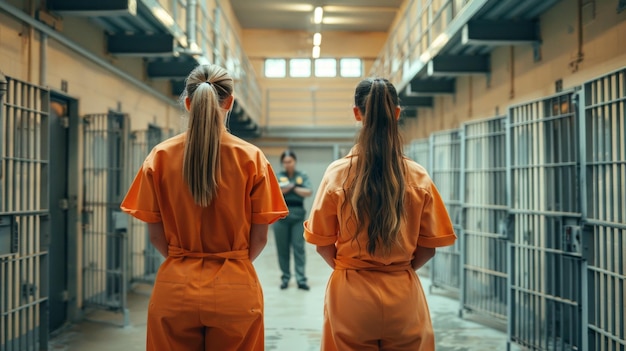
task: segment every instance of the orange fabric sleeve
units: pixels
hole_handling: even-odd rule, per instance
[[[418,246],[429,248],[433,248],[453,245],[457,237],[456,236],[450,218],[443,201],[435,185],[431,183],[430,196],[426,196],[420,223],[420,230],[418,240]]]
[[[316,197],[312,206],[309,218],[304,224],[304,237],[307,242],[319,246],[326,246],[334,244],[337,240],[337,236],[339,228],[339,224],[337,214],[337,198],[336,194],[328,189],[328,181],[324,179],[319,188]]]
[[[257,224],[271,224],[286,216],[289,212],[275,174],[269,162],[262,156],[257,164],[257,173],[254,178],[254,183],[250,194],[252,209],[252,223]]]
[[[161,221],[161,216],[153,180],[153,169],[148,165],[146,160],[138,172],[125,197],[120,207],[125,212],[140,220],[150,223],[156,223]]]

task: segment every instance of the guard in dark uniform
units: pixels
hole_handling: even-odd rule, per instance
[[[295,166],[297,161],[296,155],[292,151],[288,150],[281,155],[281,162],[283,166],[283,171],[279,172],[277,175],[285,201],[289,209],[289,215],[285,218],[279,221],[274,224],[274,230],[280,268],[282,272],[280,289],[286,289],[291,278],[290,261],[290,257],[292,249],[294,258],[295,268],[295,276],[298,288],[304,290],[309,290],[305,273],[305,242],[303,236],[303,223],[305,219],[306,213],[303,202],[306,197],[311,196],[312,192],[310,182],[306,174],[297,170]]]

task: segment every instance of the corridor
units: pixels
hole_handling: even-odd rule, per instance
[[[308,292],[297,289],[293,281],[288,289],[283,291],[279,289],[279,276],[275,244],[271,232],[267,247],[255,263],[264,291],[265,301],[266,351],[310,351],[319,350],[322,322],[324,290],[328,276],[331,271],[316,253],[313,246],[307,244],[307,271],[311,288]],[[64,329],[51,340],[50,350],[59,351],[98,351],[121,350],[136,351],[145,350],[146,317],[150,286],[138,284],[128,296],[131,324],[127,327],[121,327],[121,314],[98,311],[87,314],[84,322]],[[506,349],[506,333],[458,317],[459,302],[437,293],[437,291],[429,292],[430,280],[422,277],[422,283],[425,288],[430,308],[437,340],[437,351],[500,351]],[[517,351],[515,346],[510,350]]]

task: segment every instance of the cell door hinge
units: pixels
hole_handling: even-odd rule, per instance
[[[64,198],[59,200],[59,208],[62,210],[68,210],[69,208],[69,200],[66,198]]]
[[[66,117],[60,117],[59,120],[60,123],[63,128],[69,128],[70,124],[70,120],[68,116],[64,116]]]

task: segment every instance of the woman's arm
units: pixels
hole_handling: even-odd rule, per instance
[[[300,187],[299,186],[292,189],[298,195],[302,197],[308,197],[312,195],[312,190],[308,188]]]
[[[430,248],[420,247],[418,246],[414,254],[414,258],[411,262],[411,264],[414,270],[418,270],[420,268],[430,260],[435,254],[435,250],[434,248]]]
[[[334,269],[335,267],[335,260],[337,252],[336,246],[333,244],[334,245],[322,246],[317,246],[316,250],[329,266]]]
[[[148,223],[148,229],[151,243],[166,259],[168,256],[168,243],[164,231],[163,222],[158,222],[156,223]]]
[[[256,224],[252,223],[250,231],[250,238],[249,257],[251,261],[254,261],[260,254],[266,245],[267,243],[268,224]]]

